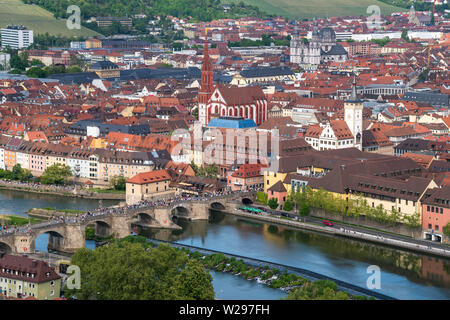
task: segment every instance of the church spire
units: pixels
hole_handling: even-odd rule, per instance
[[[213,68],[209,55],[207,37],[207,28],[205,28],[205,40],[204,44],[203,61],[201,72],[202,72],[201,81],[201,91],[204,92],[211,92],[212,94],[213,86]]]
[[[356,80],[356,73],[354,72],[352,87],[352,93],[351,100],[355,101],[356,99],[357,101],[357,96],[356,85],[357,81]]]
[[[207,39],[207,28],[205,28],[205,33],[204,50],[204,60],[208,59],[209,60],[208,44]]]
[[[208,105],[208,102],[214,90],[213,79],[213,66],[210,60],[208,49],[207,34],[207,30],[205,27],[205,39],[203,57],[203,62],[201,70],[201,84],[199,90],[198,98],[199,106],[199,119],[205,127],[207,125],[210,119],[210,113]]]

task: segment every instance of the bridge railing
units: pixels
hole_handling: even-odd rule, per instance
[[[230,199],[234,199],[251,195],[255,195],[256,191],[248,191],[244,192],[237,192],[200,197],[192,197],[179,199],[172,201],[161,201],[154,203],[146,203],[123,207],[116,206],[104,209],[100,209],[80,215],[62,218],[57,220],[50,220],[28,226],[17,227],[0,231],[0,238],[9,236],[16,233],[28,233],[33,231],[66,224],[85,224],[86,222],[98,220],[100,218],[111,216],[117,216],[134,214],[146,209],[157,207],[168,208],[188,202],[207,202],[217,200]]]
[[[248,192],[244,192],[234,193],[219,195],[215,195],[203,197],[195,197],[185,198],[180,200],[170,201],[159,201],[155,203],[151,202],[147,204],[138,204],[134,206],[130,207],[130,206],[126,208],[127,213],[131,214],[136,213],[145,209],[157,207],[160,208],[167,208],[186,203],[186,202],[193,203],[199,203],[213,201],[215,200],[232,199],[252,195],[256,193],[256,191],[252,191]]]

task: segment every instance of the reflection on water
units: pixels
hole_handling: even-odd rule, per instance
[[[36,238],[35,243],[35,250],[42,252],[48,252],[48,248],[49,234],[47,233],[43,233]],[[94,250],[96,248],[96,244],[94,240],[86,240],[85,242],[85,246],[86,248]]]
[[[280,263],[307,269],[365,287],[368,275],[366,271],[368,266],[377,264],[381,269],[381,288],[380,292],[400,299],[450,299],[450,259],[433,257],[363,242],[305,231],[294,230],[289,228],[261,223],[218,212],[212,212],[209,220],[196,221],[176,220],[183,230],[139,229],[139,233],[150,238],[173,241]]]
[[[81,198],[76,198],[45,194],[41,194],[0,189],[0,214],[10,215],[11,214],[25,216],[29,216],[25,213],[32,208],[45,208],[49,207],[59,209],[93,210],[99,207],[100,203],[104,206],[111,206],[120,203],[116,200],[101,200],[103,201]],[[35,243],[35,249],[44,252],[48,252],[48,243],[49,235],[45,233],[37,236]],[[95,248],[95,241],[86,240],[86,247],[91,249]]]
[[[177,223],[184,229],[180,230],[141,229],[140,233],[152,238],[173,241],[280,263],[307,269],[365,287],[368,275],[366,271],[369,265],[378,265],[381,269],[381,292],[400,299],[450,299],[450,259],[437,258],[357,241],[266,224],[240,218],[212,211],[209,220],[194,221],[178,220]],[[23,215],[29,209],[35,207],[51,207],[62,209],[92,210],[99,206],[99,201],[80,198],[71,198],[52,195],[38,194],[4,190],[0,190],[0,214],[16,214]],[[43,233],[36,241],[36,250],[47,251],[48,235]],[[116,205],[119,201],[103,201],[104,206]],[[95,248],[95,242],[86,241],[86,247]]]
[[[0,189],[0,214],[11,214],[27,216],[25,213],[31,208],[44,208],[49,207],[59,209],[93,210],[99,207],[100,201],[91,199],[66,197],[55,195],[24,192]],[[103,206],[110,206],[118,204],[119,200],[102,200]]]

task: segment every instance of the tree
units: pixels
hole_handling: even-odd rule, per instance
[[[110,185],[113,189],[118,190],[125,190],[126,188],[126,178],[123,176],[112,176],[110,179]]]
[[[46,78],[48,75],[46,71],[37,66],[33,66],[26,71],[26,75],[29,77],[38,78]]]
[[[69,166],[57,163],[48,167],[47,167],[41,177],[41,182],[44,184],[67,184],[68,182],[68,178],[73,175],[72,174],[71,168]]]
[[[181,271],[178,275],[176,281],[178,282],[177,291],[177,295],[180,297],[186,297],[186,299],[205,300],[212,299],[214,296],[214,290],[212,285],[204,285],[212,282],[212,277],[209,273],[205,271],[204,267],[194,260],[189,260],[186,268]]]
[[[289,199],[287,199],[283,205],[283,210],[287,211],[291,211],[293,209],[293,205],[291,200]]]
[[[404,39],[404,40],[409,42],[410,40],[408,36],[408,31],[407,29],[403,29],[401,34],[401,38]]]
[[[274,210],[278,208],[279,204],[277,198],[271,198],[268,202],[269,207]]]
[[[66,69],[66,73],[79,73],[83,71],[79,66],[75,65],[73,65]]]
[[[443,229],[444,234],[450,237],[450,222],[447,223],[447,224]]]
[[[12,179],[15,180],[21,180],[22,178],[22,169],[20,164],[16,164],[13,168],[12,173]]]
[[[10,61],[10,65],[12,69],[16,69],[18,70],[25,71],[26,67],[28,67],[28,55],[26,52],[22,53],[19,55],[16,50],[11,53]]]
[[[31,66],[36,66],[41,67],[45,66],[40,60],[36,59],[32,59],[32,61],[30,63]]]
[[[93,251],[85,248],[79,250],[72,256],[71,263],[80,267],[82,277],[81,290],[65,288],[65,294],[68,298],[74,296],[78,299],[117,300],[138,300],[214,299],[214,293],[211,275],[194,259],[188,257],[186,253],[161,243],[157,248],[147,247],[142,243],[132,243],[126,241],[122,242],[114,242],[106,246],[99,247]]]
[[[192,167],[194,171],[196,176],[200,177],[217,178],[219,171],[219,170],[216,164],[214,163],[206,166],[200,167],[196,165],[192,160],[191,163],[191,167]]]
[[[372,39],[370,40],[371,42],[376,44],[382,47],[383,47],[392,40],[388,37],[386,37],[382,39]]]
[[[308,204],[306,202],[302,202],[300,205],[299,212],[300,215],[304,217],[304,216],[308,216],[310,212],[310,208]]]
[[[219,170],[216,164],[214,162],[213,164],[207,165],[205,169],[206,171],[206,176],[210,178],[217,178],[219,171]]]
[[[328,280],[319,280],[313,282],[309,281],[302,285],[302,286],[292,290],[286,298],[286,300],[346,300],[351,299],[347,293],[337,290],[337,286],[335,282]]]
[[[199,111],[197,107],[195,110],[193,110],[192,114],[197,121],[199,118]]]
[[[427,80],[430,70],[427,68],[426,68],[420,73],[419,78],[419,80],[423,82],[425,82]]]
[[[259,203],[267,205],[268,203],[268,195],[265,193],[261,191],[258,191],[256,196]]]

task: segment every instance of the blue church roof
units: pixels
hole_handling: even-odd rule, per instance
[[[209,122],[208,127],[229,128],[237,129],[252,128],[257,127],[257,126],[253,119],[245,119],[241,117],[222,117],[218,118],[214,118]]]

